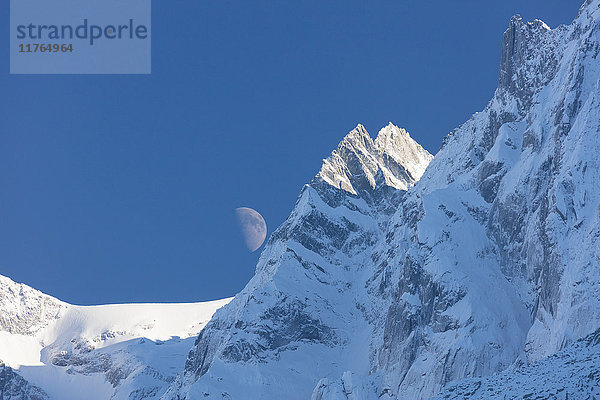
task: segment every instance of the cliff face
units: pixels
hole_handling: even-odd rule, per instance
[[[539,360],[564,348],[577,339],[594,332],[600,325],[600,188],[600,167],[597,156],[600,152],[600,0],[586,1],[574,23],[551,30],[541,21],[526,23],[514,16],[504,36],[499,86],[487,107],[449,135],[433,161],[405,132],[392,126],[382,129],[374,143],[360,125],[341,142],[312,182],[303,188],[292,214],[272,236],[259,261],[254,278],[232,302],[217,313],[198,338],[187,360],[185,372],[171,387],[165,398],[302,399],[428,398],[442,389],[450,381],[496,373],[518,364]]]

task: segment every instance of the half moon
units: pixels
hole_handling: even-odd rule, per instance
[[[260,248],[266,238],[267,228],[264,218],[256,210],[246,207],[236,208],[236,215],[247,246],[251,253]]]

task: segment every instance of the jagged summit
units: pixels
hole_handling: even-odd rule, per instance
[[[366,129],[363,125],[359,123],[359,124],[343,138],[338,146],[350,146],[353,144],[357,144],[361,142],[366,145],[370,142],[372,145],[372,140],[370,135]]]
[[[356,195],[374,189],[377,185],[377,175],[381,174],[386,185],[402,190],[406,190],[413,185],[422,175],[433,156],[411,138],[407,131],[396,126],[391,123],[379,131],[377,138],[373,141],[363,125],[359,124],[343,138],[338,146],[323,163],[322,168],[314,179],[322,180],[335,187]]]
[[[525,23],[519,14],[511,18],[509,25],[503,36],[500,66],[499,89],[524,98],[532,96],[541,87],[546,84],[553,78],[557,62],[556,45],[552,30],[541,20]]]
[[[374,142],[375,146],[385,157],[389,157],[399,166],[403,166],[409,174],[413,184],[420,179],[433,157],[430,153],[414,140],[410,136],[409,132],[389,122],[387,126],[380,130]]]

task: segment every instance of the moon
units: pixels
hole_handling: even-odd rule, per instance
[[[237,218],[247,246],[250,252],[253,252],[260,248],[266,238],[267,228],[264,218],[254,209],[246,207],[238,207],[236,211]]]

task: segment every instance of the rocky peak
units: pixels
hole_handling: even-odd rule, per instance
[[[557,49],[558,45],[552,30],[541,19],[525,23],[519,14],[510,19],[509,27],[504,33],[502,47],[498,90],[516,97],[523,109],[527,109],[533,96],[555,76],[558,63]]]
[[[26,285],[17,283],[6,277],[0,275],[0,308],[2,312],[0,316],[0,331],[25,335],[32,335],[46,326],[52,321],[60,317],[66,311],[66,304],[50,296],[44,294]]]
[[[374,142],[364,127],[360,124],[343,138],[339,145],[323,163],[322,168],[315,178],[316,181],[324,181],[330,185],[356,195],[360,195],[371,191],[383,181],[386,185],[402,190],[406,190],[416,183],[433,157],[417,143],[413,140],[407,132],[391,123],[380,131]]]
[[[377,150],[385,157],[390,158],[393,162],[399,166],[403,166],[410,175],[414,183],[420,179],[429,163],[434,158],[431,154],[415,141],[411,138],[409,132],[394,125],[390,122],[387,126],[380,130],[374,143]]]
[[[343,138],[337,148],[346,148],[350,149],[353,148],[357,150],[357,151],[368,150],[373,147],[373,142],[369,134],[365,128],[362,124],[359,124]]]

